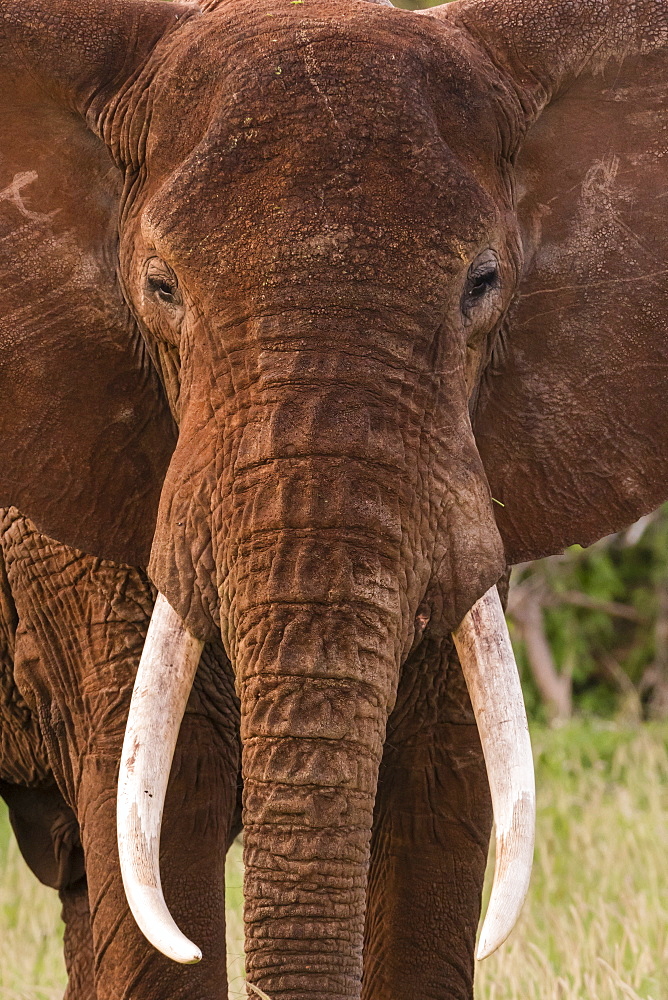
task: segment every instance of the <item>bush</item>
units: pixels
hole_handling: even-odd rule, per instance
[[[563,555],[517,567],[513,573],[508,616],[522,676],[529,715],[537,720],[564,721],[574,710],[581,714],[608,717],[621,714],[631,720],[668,717],[668,504],[626,531],[608,537],[587,549],[574,546]]]

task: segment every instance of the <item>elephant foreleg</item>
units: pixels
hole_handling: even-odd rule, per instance
[[[87,884],[85,878],[81,878],[77,883],[60,891],[60,897],[62,904],[62,918],[65,924],[64,947],[64,955],[68,978],[68,984],[63,1000],[97,1000],[94,979],[94,954]]]
[[[425,641],[404,667],[397,703],[389,722],[375,811],[365,941],[363,1000],[473,1000],[473,955],[492,818],[485,768],[478,736],[458,662],[448,643],[440,649]]]
[[[54,785],[34,789],[0,781],[0,793],[8,805],[11,824],[24,859],[38,879],[44,884],[59,891],[62,907],[62,917],[65,924],[64,953],[68,977],[66,1000],[97,1000],[94,981],[93,949],[87,888],[79,828],[76,818]]]
[[[15,650],[15,681],[38,723],[59,791],[79,825],[88,890],[97,1000],[205,1000],[225,1000],[227,992],[225,964],[224,863],[237,808],[238,742],[238,710],[230,671],[222,649],[206,646],[188,706],[174,760],[161,841],[163,883],[167,902],[186,933],[200,944],[206,957],[197,967],[178,966],[156,952],[141,935],[128,910],[121,881],[116,844],[116,786],[118,765],[133,682],[153,604],[152,588],[141,571],[104,562],[73,551],[39,534],[31,523],[13,511],[2,539],[9,583],[17,611]],[[77,948],[75,928],[83,906],[83,899],[66,898],[64,911],[71,924],[70,943],[73,955]],[[90,993],[80,993],[76,961],[67,997],[88,1000]]]

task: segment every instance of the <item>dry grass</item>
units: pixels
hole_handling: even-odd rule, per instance
[[[476,996],[481,1000],[664,1000],[668,997],[668,732],[665,727],[649,727],[633,733],[595,732],[574,726],[557,733],[540,733],[533,739],[536,752],[539,808],[536,858],[530,895],[517,930],[502,950],[480,966]]]
[[[240,1000],[246,997],[244,970],[244,932],[242,912],[243,906],[243,894],[242,890],[243,880],[242,846],[238,839],[233,845],[228,855],[226,866],[226,886],[227,924],[226,928],[229,995],[230,1000]]]
[[[536,862],[530,897],[520,924],[509,943],[479,968],[476,1000],[668,1000],[668,727],[653,726],[626,733],[574,725],[558,732],[539,732],[534,736],[539,790],[539,813]],[[3,813],[0,817],[0,1000],[54,1000],[62,995],[64,980],[56,893],[38,885],[19,857]],[[231,998],[244,996],[241,903],[242,868],[240,846],[235,845],[228,860],[227,876],[229,899],[228,942]]]
[[[62,954],[62,932],[59,918],[60,904],[56,893],[39,884],[23,862],[9,827],[6,811],[2,805],[0,815],[0,1000],[60,1000],[66,982]]]

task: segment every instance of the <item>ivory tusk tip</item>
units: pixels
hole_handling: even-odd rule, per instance
[[[496,914],[488,912],[488,916],[485,918],[476,950],[476,961],[482,961],[492,955],[509,937],[516,924],[523,900],[509,912]]]
[[[201,949],[184,935],[179,929],[169,913],[160,889],[136,884],[131,886],[126,885],[126,895],[133,915],[140,929],[149,942],[164,956],[177,963],[186,965],[198,963],[202,958]]]
[[[492,891],[476,952],[479,961],[491,955],[509,936],[518,918],[528,890],[533,857],[535,826],[535,785],[531,747],[519,676],[497,589],[493,586],[471,609],[453,634],[477,723],[488,776],[496,830],[496,858]]]
[[[192,957],[183,959],[181,964],[196,964],[200,962],[202,958],[202,954],[201,950],[195,945],[191,942],[189,942],[192,946]]]
[[[185,965],[193,965],[199,963],[202,958],[202,951],[192,942],[188,941],[191,951],[187,954],[181,955],[180,957],[175,954],[167,956],[177,963]]]
[[[186,964],[190,965],[199,963],[202,959],[202,952],[200,948],[184,936],[184,942],[188,950],[181,955],[181,957],[174,956],[174,960],[182,964]]]
[[[182,621],[162,594],[158,594],[139,665],[128,717],[119,774],[117,805],[117,836],[120,866],[127,901],[138,926],[149,942],[166,957],[180,964],[195,964],[203,958],[200,949],[181,932],[170,915],[160,887],[159,848],[161,821],[170,768],[181,722],[204,644],[189,633]]]
[[[484,925],[481,933],[476,952],[476,961],[482,961],[491,956],[506,940],[510,932],[511,928],[505,933],[500,933],[495,930],[488,931]]]
[[[481,962],[493,954],[497,947],[497,944],[491,947],[485,943],[485,948],[479,945],[476,953],[476,961]]]
[[[476,952],[476,960],[482,961],[492,955],[509,937],[517,922],[526,893],[523,894],[510,903],[507,909],[499,911],[492,903],[489,908],[480,935]]]
[[[477,960],[482,961],[498,949],[509,937],[519,917],[528,892],[533,856],[533,828],[535,824],[535,797],[529,788],[516,803],[514,812],[517,823],[516,836],[509,849],[504,837],[496,836],[496,860],[493,887],[476,951]]]

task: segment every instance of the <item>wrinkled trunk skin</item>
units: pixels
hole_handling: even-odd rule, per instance
[[[366,881],[375,792],[387,716],[395,696],[407,601],[398,583],[402,540],[400,508],[388,475],[359,462],[354,472],[337,458],[305,458],[285,458],[237,477],[234,490],[241,503],[242,516],[231,521],[244,529],[231,537],[229,573],[221,591],[229,596],[230,646],[241,697],[244,792],[246,939],[248,977],[274,999],[302,996],[332,1000],[357,997],[360,991]],[[417,593],[417,565],[407,566],[408,594]]]
[[[338,331],[328,332],[302,317],[287,340],[264,321],[217,331],[198,371],[197,358],[183,372],[180,440],[165,484],[150,571],[153,580],[195,634],[206,640],[218,625],[235,673],[240,702],[244,793],[246,942],[248,978],[275,1000],[347,1000],[360,997],[365,901],[374,803],[387,719],[395,700],[400,668],[416,635],[416,615],[450,629],[503,571],[503,559],[470,426],[463,378],[446,386],[447,402],[438,407],[439,377],[416,365],[404,371],[383,332],[381,345],[361,351]],[[315,350],[303,349],[307,335],[314,338]],[[226,357],[216,356],[216,345],[225,342]]]
[[[298,609],[275,605],[258,613],[249,608],[240,646],[241,678],[246,882],[247,968],[249,978],[273,997],[346,998],[358,996],[360,988],[366,881],[373,807],[386,718],[394,693],[397,653],[385,615],[366,606],[361,610],[320,607],[305,601]]]

